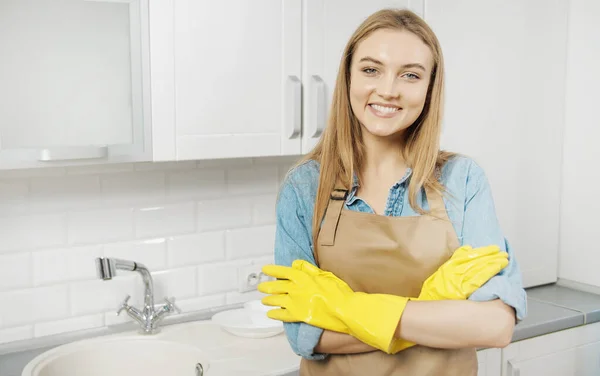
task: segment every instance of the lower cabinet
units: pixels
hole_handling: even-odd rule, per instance
[[[595,323],[512,343],[502,351],[502,376],[600,376],[600,323]]]
[[[478,366],[478,376],[501,376],[501,367],[502,355],[500,349],[486,349],[484,350],[480,350],[477,352]]]

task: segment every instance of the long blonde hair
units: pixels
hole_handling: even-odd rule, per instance
[[[369,16],[356,30],[346,45],[339,68],[327,125],[316,147],[302,159],[300,164],[312,159],[320,163],[319,181],[312,223],[313,244],[315,244],[323,217],[325,213],[332,190],[338,181],[347,189],[351,189],[355,171],[361,171],[365,158],[365,148],[362,138],[362,129],[351,108],[349,96],[350,72],[353,55],[359,43],[377,30],[386,29],[411,32],[420,38],[431,50],[434,62],[425,105],[419,118],[407,129],[402,152],[407,163],[413,170],[409,185],[409,203],[413,209],[421,214],[427,213],[417,204],[417,194],[424,186],[442,194],[445,188],[439,183],[437,175],[441,167],[453,154],[440,151],[441,121],[443,110],[444,69],[442,52],[438,39],[428,25],[417,15],[409,10],[397,9],[383,9]]]

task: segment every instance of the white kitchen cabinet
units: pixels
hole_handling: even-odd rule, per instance
[[[1,0],[0,8],[0,104],[0,169],[125,161],[151,160],[147,19],[147,3],[143,0]]]
[[[477,352],[478,366],[478,372],[477,376],[501,376],[501,349],[492,348],[488,349],[480,350]]]
[[[151,0],[150,8],[153,96],[154,146],[155,160],[178,160],[299,154],[301,150],[301,0],[241,0],[219,1],[193,0]]]
[[[596,376],[600,374],[600,322],[541,336],[513,343],[502,350],[502,376]]]
[[[303,95],[303,121],[302,152],[307,153],[315,146],[326,124],[337,75],[343,51],[354,30],[371,14],[383,8],[408,8],[423,17],[424,0],[306,0],[302,3],[304,8],[303,29],[302,67]]]
[[[311,149],[325,125],[332,91],[342,51],[353,30],[371,13],[385,7],[410,7],[422,15],[423,1],[407,0],[350,1],[334,0],[232,0],[224,2],[200,0],[151,0],[150,7],[154,154],[155,160],[173,160],[298,155]]]
[[[442,141],[443,148],[469,155],[484,168],[490,182],[500,224],[518,258],[526,287],[555,282],[557,278],[560,191],[561,187],[562,136],[564,129],[564,108],[568,5],[568,1],[522,0],[487,1],[469,0],[426,0],[425,5],[425,18],[440,39],[444,55],[446,70],[446,99]]]
[[[600,212],[600,202],[596,199],[581,199],[584,197],[595,198],[600,182],[600,171],[597,167],[597,162],[600,158],[600,149],[597,144],[600,137],[600,129],[597,112],[600,101],[600,72],[597,68],[600,57],[600,34],[597,30],[597,22],[600,17],[600,0],[571,0],[569,11],[569,24],[565,118],[565,126],[562,173],[561,217],[559,263],[558,275],[561,280],[568,280],[595,287],[597,292],[600,287],[600,274],[597,269],[600,264],[600,254],[595,247],[589,247],[596,239],[598,219],[595,214]]]

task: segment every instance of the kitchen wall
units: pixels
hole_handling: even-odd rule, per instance
[[[164,296],[175,296],[177,305],[186,312],[257,298],[258,292],[238,293],[238,266],[254,264],[261,265],[272,262],[275,200],[279,182],[295,158],[276,158],[144,164],[120,164],[82,167],[0,171],[0,343],[4,343],[114,324],[128,320],[127,315],[116,316],[115,311],[127,293],[132,296],[130,304],[140,304],[143,288],[137,273],[123,272],[111,281],[96,280],[94,258],[105,255],[143,262],[154,274],[157,304]]]
[[[558,276],[565,283],[572,281],[589,285],[593,291],[600,292],[600,248],[597,237],[600,226],[600,168],[598,164],[600,157],[600,122],[598,112],[600,101],[600,72],[598,68],[600,61],[600,36],[598,32],[597,21],[600,16],[600,2],[595,0],[570,0],[569,31],[567,68],[564,149],[562,172],[563,176],[561,206],[560,240]]]

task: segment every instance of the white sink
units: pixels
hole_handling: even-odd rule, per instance
[[[61,346],[42,354],[28,364],[23,371],[22,376],[137,376],[197,376],[196,369],[198,362],[203,366],[204,376],[209,376],[207,357],[202,351],[195,347],[168,341],[163,341],[152,337],[130,338],[116,337],[109,339],[95,340]]]
[[[197,363],[202,365],[204,376],[272,376],[297,372],[301,358],[292,351],[286,338],[283,333],[271,337],[259,339],[235,336],[211,321],[205,320],[164,326],[159,333],[151,335],[141,335],[134,330],[76,341],[50,349],[30,361],[25,367],[21,376],[196,376]]]

